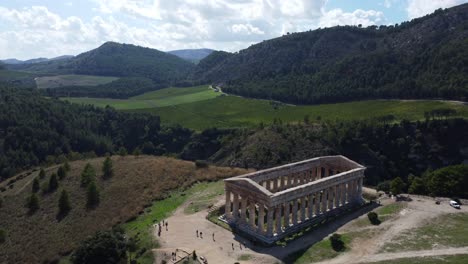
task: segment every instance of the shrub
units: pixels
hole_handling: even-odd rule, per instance
[[[370,212],[367,214],[369,221],[372,222],[370,223],[374,225],[378,225],[382,222],[378,219],[378,214],[375,212]]]
[[[3,199],[0,195],[0,208],[4,207],[3,206]]]
[[[66,191],[67,190],[62,190],[59,200],[59,215],[65,216],[71,209],[71,206],[68,194]]]
[[[197,260],[197,255],[195,249],[192,254],[193,260]]]
[[[89,163],[87,163],[81,174],[81,186],[84,187],[89,185],[89,183],[93,182],[95,179],[96,174],[94,169],[93,166]]]
[[[60,166],[57,171],[57,175],[60,180],[64,179],[66,176],[67,171],[66,170],[63,166]]]
[[[71,168],[68,162],[69,161],[65,161],[64,165],[63,166],[63,167],[68,173],[71,169]]]
[[[42,168],[41,168],[39,173],[39,177],[40,179],[44,179],[46,175],[45,170]]]
[[[345,248],[344,242],[340,234],[334,233],[330,238],[331,245],[334,250],[337,251],[343,251]]]
[[[58,188],[58,184],[57,175],[54,173],[53,173],[50,178],[49,182],[48,189],[49,192],[53,192]]]
[[[5,230],[1,229],[0,230],[0,244],[4,243],[6,240],[6,234]]]
[[[207,168],[209,166],[207,162],[201,160],[197,160],[196,162],[195,160],[195,164],[196,168]]]
[[[30,195],[27,200],[26,205],[29,210],[29,213],[33,213],[37,211],[39,208],[39,200],[36,194],[34,193]]]
[[[93,181],[88,185],[87,190],[87,207],[90,208],[94,208],[99,204],[100,198],[100,194],[95,182]]]
[[[104,160],[102,169],[103,173],[103,178],[107,179],[108,178],[112,177],[114,175],[113,168],[113,164],[111,159],[109,158],[111,157],[106,157],[106,159]]]
[[[127,155],[127,151],[124,147],[120,147],[118,151],[119,155],[122,156],[122,157]]]
[[[71,256],[72,263],[78,264],[85,263],[102,263],[111,264],[124,263],[126,256],[126,243],[123,231],[112,230],[114,231],[99,231],[93,236],[83,241],[78,248]]]
[[[36,178],[33,180],[32,187],[32,192],[35,193],[39,191],[40,189],[40,183],[38,178]]]

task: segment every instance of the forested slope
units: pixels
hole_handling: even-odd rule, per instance
[[[433,14],[394,26],[373,26],[366,28],[347,26],[340,26],[299,33],[288,34],[282,37],[262,42],[239,52],[220,58],[214,63],[208,63],[218,54],[214,53],[201,61],[192,77],[193,81],[209,82],[223,86],[223,91],[246,96],[272,99],[296,103],[316,103],[358,100],[368,98],[444,98],[465,100],[468,96],[468,11],[468,4],[458,6],[444,10],[439,9]]]

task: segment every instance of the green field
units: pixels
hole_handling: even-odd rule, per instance
[[[50,76],[38,77],[35,79],[37,88],[41,89],[48,88],[56,88],[64,86],[94,86],[109,83],[120,78],[117,77],[99,76],[85,75],[58,75],[56,76]]]
[[[62,100],[66,100],[73,103],[88,104],[92,104],[100,107],[104,107],[108,105],[120,110],[126,110],[143,109],[161,107],[184,104],[212,99],[220,95],[220,93],[216,92],[205,85],[203,86],[185,88],[167,88],[147,93],[127,99],[117,99],[95,98],[62,98]]]
[[[249,127],[264,123],[272,123],[275,118],[280,119],[284,122],[301,122],[307,114],[312,122],[316,120],[357,120],[373,118],[393,114],[396,119],[420,120],[424,119],[424,112],[442,108],[448,108],[455,109],[459,117],[468,117],[468,105],[436,101],[409,101],[387,100],[374,100],[344,103],[301,106],[296,106],[283,104],[277,105],[269,101],[243,98],[234,96],[222,96],[214,99],[159,108],[139,109],[135,112],[147,112],[159,115],[164,123],[176,123],[189,128],[200,130],[212,127]]]
[[[0,81],[4,82],[20,84],[24,84],[33,86],[35,82],[34,83],[34,78],[38,76],[37,74],[30,73],[18,71],[4,70],[0,70]]]

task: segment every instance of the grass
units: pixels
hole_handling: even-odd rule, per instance
[[[387,100],[373,100],[333,104],[297,106],[282,104],[278,105],[269,101],[243,98],[234,96],[221,96],[214,99],[155,108],[139,109],[131,110],[137,112],[148,112],[161,116],[162,123],[173,123],[197,130],[201,130],[213,127],[252,127],[264,123],[272,123],[274,119],[280,119],[284,122],[302,122],[305,116],[309,116],[310,121],[321,120],[359,120],[379,117],[392,114],[397,121],[404,119],[413,120],[424,120],[424,112],[442,108],[450,108],[456,110],[459,117],[468,117],[468,105],[436,101],[409,101]]]
[[[432,219],[423,226],[408,231],[395,238],[392,242],[385,244],[382,251],[385,252],[393,252],[415,250],[428,250],[440,247],[464,247],[468,246],[468,213],[461,213],[459,214],[449,214],[441,216],[435,219]]]
[[[19,179],[2,193],[4,201],[0,213],[0,226],[6,230],[8,234],[7,240],[0,248],[0,259],[7,263],[37,263],[52,262],[70,254],[72,250],[78,246],[80,241],[100,230],[105,230],[122,223],[133,236],[140,232],[140,245],[150,245],[152,241],[147,232],[147,227],[151,225],[154,220],[159,220],[165,217],[185,199],[181,191],[179,195],[175,190],[183,190],[188,188],[198,181],[216,181],[223,178],[243,174],[247,170],[216,167],[197,169],[193,162],[183,161],[165,157],[143,156],[136,157],[132,156],[121,157],[113,156],[115,175],[110,179],[104,181],[101,177],[101,169],[104,158],[99,158],[82,161],[70,162],[71,170],[67,176],[59,182],[59,190],[53,193],[39,194],[40,209],[34,215],[29,215],[23,205],[30,194],[32,181],[38,175],[38,171],[25,172],[15,177]],[[86,193],[85,188],[80,187],[80,175],[83,168],[88,161],[97,171],[97,184],[100,191],[100,204],[95,210],[86,210]],[[61,220],[57,219],[58,205],[58,200],[61,189],[66,189],[69,195],[72,207],[68,215]],[[47,171],[47,177],[41,180],[41,185],[47,182],[51,174],[56,171],[58,167],[49,167]],[[152,257],[148,247],[139,260],[151,261]]]
[[[464,264],[468,263],[468,255],[455,255],[453,256],[447,256],[427,257],[405,258],[392,260],[388,260],[379,262],[372,262],[375,264],[412,264],[416,263],[435,264]]]
[[[191,196],[191,201],[189,205],[185,208],[184,213],[191,214],[195,213],[212,206],[214,201],[217,196],[224,194],[224,181],[219,181],[215,183],[200,183],[194,186],[194,190],[193,191],[197,193],[192,197]]]
[[[302,264],[318,262],[329,259],[331,259],[337,256],[343,252],[336,252],[331,246],[331,243],[328,237],[327,237],[320,241],[316,243],[306,250],[300,251],[290,256],[285,262],[290,264],[293,260],[295,264]],[[342,234],[342,240],[344,241],[346,248],[344,252],[349,249],[349,245],[353,238],[348,234]]]
[[[238,257],[238,261],[247,261],[251,259],[252,257],[251,255],[247,254],[243,254]]]
[[[118,79],[118,77],[98,76],[86,75],[59,75],[55,76],[50,76],[38,77],[35,79],[36,81],[37,88],[41,89],[48,88],[55,88],[65,86],[94,86],[109,83]]]
[[[137,96],[126,99],[91,98],[77,98],[73,97],[67,98],[62,98],[62,100],[66,100],[73,103],[86,104],[91,104],[100,107],[104,107],[108,105],[120,110],[130,110],[152,108],[164,107],[201,101],[212,99],[220,95],[220,93],[216,92],[205,85],[203,86],[199,86],[186,88],[167,88],[150,92]]]
[[[38,76],[38,74],[35,74],[26,72],[7,70],[0,70],[0,81],[6,82],[10,83],[23,84],[34,86],[35,82],[34,83],[34,78]]]

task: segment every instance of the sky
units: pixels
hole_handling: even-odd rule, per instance
[[[62,55],[75,55],[97,47],[107,41],[112,41],[154,48],[165,51],[192,48],[209,48],[234,52],[261,41],[281,36],[288,32],[295,32],[339,25],[385,25],[398,23],[428,14],[439,8],[446,8],[468,2],[468,0],[229,0],[40,0],[0,0],[0,59],[14,58],[23,59],[42,57],[50,58]]]

